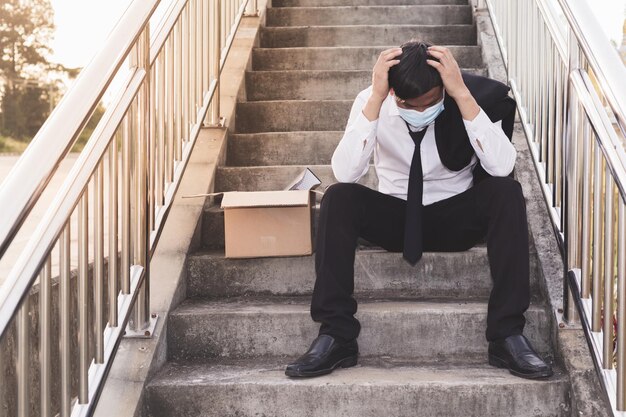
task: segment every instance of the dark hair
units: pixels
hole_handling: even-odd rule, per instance
[[[411,40],[401,45],[402,53],[397,59],[401,59],[399,63],[389,68],[388,76],[389,86],[393,88],[398,98],[403,99],[411,99],[423,95],[435,87],[444,85],[438,71],[427,63],[425,59],[439,60],[427,54],[427,49],[431,44],[415,40]]]

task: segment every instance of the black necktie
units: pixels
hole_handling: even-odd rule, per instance
[[[412,132],[407,122],[409,133],[415,144],[415,147],[411,163],[407,194],[407,199],[405,221],[403,258],[412,265],[416,264],[422,256],[423,249],[422,234],[422,217],[423,175],[420,148],[421,142],[426,132],[427,128],[416,132]]]

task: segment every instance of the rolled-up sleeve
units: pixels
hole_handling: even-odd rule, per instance
[[[479,113],[472,121],[464,120],[465,127],[472,146],[482,166],[486,172],[493,176],[506,176],[510,174],[514,168],[516,157],[516,151],[512,143],[501,128],[501,121],[492,122],[485,112],[481,109]]]
[[[366,104],[371,92],[371,87],[359,93],[352,106],[350,114],[344,134],[333,154],[331,161],[333,172],[336,178],[340,182],[356,182],[369,170],[369,162],[376,143],[376,130],[378,119],[370,121],[366,118],[362,111]]]

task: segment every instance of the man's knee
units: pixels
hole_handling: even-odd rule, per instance
[[[485,191],[480,198],[486,200],[483,202],[487,203],[490,208],[497,210],[508,208],[518,207],[525,212],[525,200],[521,185],[518,181],[510,177],[490,177],[482,181],[480,186],[484,187]]]
[[[324,193],[321,203],[322,207],[332,205],[338,205],[342,206],[349,205],[357,200],[363,186],[355,183],[336,183],[329,186]]]

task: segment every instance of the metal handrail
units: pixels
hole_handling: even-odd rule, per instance
[[[485,0],[505,63],[512,91],[517,101],[520,117],[565,263],[564,292],[564,321],[582,321],[596,368],[615,415],[626,416],[626,151],[617,131],[626,132],[626,69],[606,38],[589,5],[585,1],[562,0]]]
[[[26,218],[41,195],[54,173],[73,145],[131,50],[143,28],[140,22],[147,22],[161,0],[133,1],[113,29],[104,47],[81,72],[72,88],[64,96],[35,136],[0,187],[0,201],[11,201],[12,204],[0,204],[0,257],[3,256]],[[49,140],[56,137],[64,140]],[[33,167],[39,168],[33,172]]]
[[[256,14],[256,0],[173,0],[151,37],[150,20],[161,0],[134,0],[123,15],[103,49],[83,72],[76,83],[52,114],[0,189],[0,198],[15,201],[0,224],[0,258],[4,254],[48,184],[114,78],[119,75],[124,62],[128,62],[131,71],[120,92],[106,111],[12,268],[0,291],[0,365],[10,357],[2,357],[16,338],[16,405],[7,400],[9,414],[27,417],[34,400],[29,384],[36,367],[30,359],[32,323],[30,293],[39,282],[40,387],[38,400],[41,417],[59,413],[62,417],[91,415],[123,333],[150,336],[154,327],[149,300],[149,264],[198,135],[203,126],[223,127],[223,119],[219,117],[219,86],[220,74],[242,16]],[[59,249],[59,332],[51,333],[52,250]],[[51,400],[52,345],[59,346],[61,399]],[[71,223],[77,217],[78,270],[72,274]],[[77,280],[78,315],[71,317],[72,279]],[[78,337],[77,358],[72,358],[71,337]],[[78,376],[78,392],[72,392],[72,379]],[[89,247],[93,247],[94,258],[90,272]],[[76,375],[72,375],[72,362],[78,362]],[[89,207],[93,207],[93,218],[89,219]],[[52,403],[59,404],[59,410],[52,410]],[[72,408],[73,395],[79,398]],[[210,121],[203,122],[210,110]],[[110,217],[105,219],[105,205]],[[57,336],[59,344],[51,342]]]
[[[621,61],[617,52],[608,41],[587,2],[566,0],[558,0],[560,4],[578,44],[595,76],[623,134],[626,136],[626,84],[624,77],[624,65],[617,65]]]

